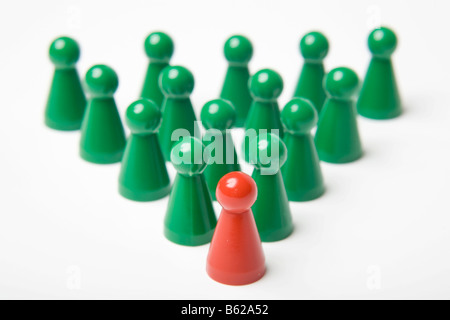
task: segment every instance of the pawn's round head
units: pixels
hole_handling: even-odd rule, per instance
[[[369,49],[374,56],[384,58],[388,58],[392,55],[395,50],[397,46],[397,37],[393,31],[384,27],[376,29],[370,34],[368,41]]]
[[[140,99],[129,106],[126,112],[126,118],[127,124],[133,134],[142,135],[156,133],[161,124],[161,120],[162,116],[161,112],[157,105],[153,101],[146,99]]]
[[[54,65],[58,68],[73,68],[78,61],[80,57],[80,49],[78,43],[73,39],[66,37],[62,37],[57,39],[52,43],[50,47],[49,52],[50,59]]]
[[[339,99],[351,99],[355,95],[358,90],[359,86],[359,80],[357,74],[353,70],[344,67],[340,67],[333,70],[326,76],[324,82],[324,86],[329,96]]]
[[[156,62],[163,62],[168,63],[173,55],[174,49],[174,44],[171,38],[166,34],[162,32],[154,32],[147,37],[145,41],[145,51],[148,57],[152,60]]]
[[[249,39],[240,35],[236,35],[229,38],[226,42],[224,48],[225,59],[226,58],[230,65],[243,66],[247,65],[251,59],[253,54],[253,47]]]
[[[283,81],[280,75],[276,72],[272,70],[268,69],[264,69],[259,71],[249,79],[249,87],[251,94],[255,100],[264,101],[273,101],[277,99],[281,94],[283,90]]]
[[[194,88],[194,78],[191,72],[187,69],[183,67],[179,66],[169,66],[164,69],[161,73],[159,77],[159,81],[160,87],[165,95],[169,97],[178,98],[185,98],[189,97],[192,92]]]
[[[214,129],[224,131],[233,127],[236,121],[237,115],[236,111],[234,107],[231,102],[221,99],[217,99],[208,102],[205,104],[201,112],[201,119],[203,126],[207,129]]]
[[[300,50],[302,55],[306,61],[315,61],[319,62],[323,60],[327,56],[329,49],[329,43],[326,37],[322,33],[318,32],[310,32],[304,36],[301,40],[300,45]]]
[[[219,181],[216,192],[216,197],[218,201],[224,209],[232,213],[242,213],[250,209],[256,201],[258,192],[256,183],[251,177],[244,173],[240,172],[233,172],[226,175]]]
[[[207,164],[208,158],[207,154],[205,152],[205,147],[201,140],[197,138],[193,137],[183,137],[181,141],[176,144],[172,149],[171,154],[171,161],[176,170],[182,175],[189,176],[197,175],[202,173],[205,169]]]
[[[118,77],[115,71],[111,68],[105,65],[96,65],[89,69],[86,75],[85,81],[88,88],[93,97],[111,97],[116,91],[118,87],[119,83]]]
[[[251,164],[255,165],[256,168],[260,170],[263,175],[275,175],[285,163],[287,159],[287,149],[284,143],[279,136],[271,133],[264,133],[266,134],[261,134],[252,140],[248,149],[248,158]]]
[[[309,133],[316,125],[318,121],[318,116],[317,112],[312,103],[308,100],[301,98],[295,98],[288,102],[281,113],[281,118],[283,125],[287,132],[296,135]]]

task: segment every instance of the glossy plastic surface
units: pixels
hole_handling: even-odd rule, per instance
[[[236,118],[236,112],[231,102],[219,99],[206,103],[201,112],[201,118],[204,128],[208,130],[203,138],[203,142],[206,147],[206,151],[210,156],[210,161],[204,173],[213,200],[216,200],[216,190],[218,183],[222,177],[231,172],[240,171],[240,167],[237,155],[231,134],[225,130],[233,128]]]
[[[283,138],[283,128],[281,123],[279,106],[277,100],[281,94],[283,89],[283,82],[281,76],[275,71],[268,69],[263,69],[251,77],[249,85],[253,100],[247,120],[246,125],[246,130],[256,130],[256,134],[260,134],[260,130],[268,130],[269,133],[274,132],[271,130],[278,130],[279,135]]]
[[[394,32],[387,28],[382,27],[373,31],[369,37],[369,48],[373,56],[370,63],[362,88],[357,105],[357,109],[359,114],[365,117],[378,120],[390,119],[398,117],[402,112],[401,102],[391,57],[395,50],[397,45],[397,38]]]
[[[123,159],[119,181],[119,191],[122,196],[131,200],[138,201],[154,201],[162,198],[166,196],[170,193],[170,181],[162,153],[157,136],[157,132],[159,128],[161,120],[161,113],[157,105],[152,101],[145,99],[141,99],[130,105],[126,113],[126,119],[132,135],[128,138],[127,145]]]
[[[51,45],[49,51],[50,59],[55,66],[55,70],[45,111],[45,124],[50,128],[63,131],[69,131],[80,130],[87,103],[78,73],[75,67],[80,55],[80,50],[78,45],[75,40],[67,37],[62,37],[55,40]]]
[[[300,98],[293,98],[285,107],[281,114],[283,124],[285,128],[285,135],[284,140],[288,153],[288,157],[286,162],[282,169],[282,173],[289,201],[301,202],[302,201],[309,201],[320,197],[325,191],[322,172],[319,159],[315,145],[310,131],[315,127],[318,121],[318,116],[316,111],[312,104],[307,100]]]
[[[219,202],[223,207],[210,247],[208,256],[206,269],[209,276],[214,280],[227,285],[246,285],[260,280],[264,275],[266,270],[264,253],[254,218],[250,208],[254,203],[257,197],[257,187],[252,178],[245,174],[240,172],[230,173],[223,177],[219,183],[217,190],[217,198]]]
[[[81,130],[80,154],[83,159],[90,162],[100,164],[108,164],[120,162],[122,159],[126,143],[124,130],[113,95],[118,86],[118,78],[113,69],[103,65],[98,65],[93,67],[87,72],[86,79],[86,83],[91,96],[83,122]]]
[[[149,99],[155,102],[160,108],[162,105],[164,96],[159,85],[159,77],[163,69],[164,69],[168,66],[174,51],[174,45],[170,36],[162,32],[153,32],[145,39],[145,52],[150,60],[141,94],[141,97]]]
[[[277,135],[271,134],[257,136],[256,150],[250,149],[249,159],[254,163],[255,169],[252,176],[258,187],[258,198],[252,208],[260,236],[263,242],[271,242],[283,240],[291,234],[294,228],[288,199],[282,175],[280,169],[286,161],[287,157],[287,151],[284,143]]]
[[[206,164],[203,157],[205,147],[199,139],[192,137],[187,137],[174,146],[171,155],[171,159],[174,166],[178,172],[170,197],[164,224],[164,233],[167,239],[178,244],[188,246],[199,246],[210,242],[217,222],[212,203],[212,199],[203,174]]]
[[[323,62],[328,53],[329,47],[328,41],[322,33],[318,32],[310,32],[303,37],[300,43],[300,50],[304,59],[304,63],[300,75],[294,95],[294,97],[302,97],[311,101],[320,115],[326,96],[323,86],[323,80],[325,76],[325,70]]]
[[[194,136],[199,134],[200,130],[197,123],[197,119],[190,99],[190,95],[194,88],[194,79],[192,73],[184,67],[178,66],[165,68],[161,74],[159,80],[160,86],[165,96],[162,107],[162,123],[159,132],[159,138],[163,154],[166,161],[170,161],[171,148],[180,140],[172,141],[172,135],[176,129],[183,129],[187,132],[180,136]]]
[[[244,127],[252,101],[252,98],[250,94],[248,84],[250,77],[250,73],[248,68],[248,64],[253,54],[253,48],[250,40],[243,36],[236,35],[229,38],[225,44],[224,51],[225,56],[228,62],[228,66],[220,97],[231,102],[235,106],[237,114],[236,127]]]
[[[347,68],[336,68],[329,73],[325,80],[325,86],[328,97],[326,101],[319,120],[318,127],[315,138],[315,143],[320,160],[332,163],[345,163],[352,162],[360,158],[363,154],[357,122],[357,116],[354,96],[358,89],[358,78],[355,72]]]

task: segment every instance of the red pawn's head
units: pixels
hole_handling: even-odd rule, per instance
[[[251,209],[257,198],[257,187],[255,182],[251,177],[244,173],[240,172],[233,172],[226,175],[219,181],[216,193],[217,200],[225,210],[234,213],[241,213]]]

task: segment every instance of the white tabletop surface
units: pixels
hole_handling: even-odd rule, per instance
[[[117,1],[22,1],[1,1],[0,8],[0,27],[3,45],[0,51],[0,78],[1,98],[0,137],[2,144],[0,163],[0,298],[82,299],[86,298],[193,299],[317,299],[450,298],[450,151],[449,46],[446,31],[450,30],[449,2],[445,1],[308,1],[268,1],[260,0],[194,1],[141,0]],[[195,74],[196,86],[192,98],[197,114],[205,102],[218,96],[227,66],[222,51],[226,37],[236,33],[246,34],[253,41],[255,54],[250,66],[252,72],[268,67],[279,71],[284,78],[285,90],[279,101],[282,107],[292,95],[302,63],[298,48],[300,37],[310,30],[322,30],[332,45],[325,67],[350,66],[363,78],[370,58],[366,43],[370,30],[379,23],[392,27],[399,35],[399,47],[393,58],[405,111],[399,119],[382,122],[358,119],[366,156],[359,161],[346,165],[322,164],[328,192],[316,202],[291,204],[296,227],[294,235],[284,241],[264,245],[268,270],[262,281],[243,287],[224,286],[209,279],[205,271],[208,246],[191,248],[175,245],[163,238],[162,229],[167,200],[142,204],[124,200],[117,193],[119,165],[99,166],[86,163],[78,156],[79,133],[59,133],[43,126],[43,114],[53,70],[47,54],[50,41],[61,35],[74,36],[83,48],[78,70],[83,75],[92,64],[103,63],[112,66],[121,77],[116,99],[122,114],[139,93],[147,65],[142,43],[149,32],[158,30],[167,31],[173,38],[177,48],[171,64],[185,65]],[[240,143],[242,132],[236,131],[236,144]]]

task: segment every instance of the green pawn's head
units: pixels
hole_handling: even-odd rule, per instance
[[[194,78],[191,72],[187,69],[183,67],[179,66],[169,66],[164,69],[161,73],[159,77],[159,83],[162,90],[165,96],[173,98],[185,98],[189,97],[192,92],[194,88]]]
[[[221,99],[217,99],[208,102],[205,104],[201,112],[201,119],[203,126],[207,129],[214,129],[224,131],[233,127],[236,121],[237,115],[236,111],[234,107],[231,102]]]
[[[52,43],[50,47],[49,52],[50,59],[56,68],[60,69],[73,68],[78,61],[80,57],[80,49],[78,43],[74,40],[70,38],[66,37],[62,37],[57,39]]]
[[[301,40],[300,45],[300,50],[302,55],[306,61],[313,62],[321,62],[327,56],[329,49],[329,43],[326,37],[322,33],[316,32],[310,32],[304,36]]]
[[[324,82],[324,86],[327,93],[330,97],[337,99],[345,99],[343,100],[351,99],[357,92],[359,88],[359,80],[357,74],[353,70],[344,67],[340,67],[333,70],[325,77]]]
[[[119,83],[118,77],[115,71],[111,68],[105,65],[96,65],[87,71],[85,80],[87,87],[93,97],[112,97],[116,91],[118,87]]]
[[[394,52],[397,46],[397,37],[393,31],[384,27],[379,28],[374,30],[370,35],[368,42],[369,48],[372,54],[377,57],[384,58],[389,58]]]
[[[268,69],[264,69],[259,71],[249,79],[249,88],[252,96],[254,100],[261,101],[275,101],[281,95],[283,88],[283,81],[280,75],[276,72],[272,70]]]
[[[145,41],[145,51],[147,55],[151,60],[155,62],[159,62],[168,63],[173,55],[174,49],[174,44],[171,38],[166,34],[162,32],[154,32],[147,37]]]
[[[308,134],[317,124],[318,120],[318,116],[317,112],[312,103],[308,100],[301,98],[295,98],[286,104],[286,105],[281,114],[281,119],[285,130],[291,134],[296,135]]]
[[[173,165],[179,174],[187,176],[192,176],[201,174],[206,169],[208,158],[207,154],[205,152],[205,147],[203,143],[198,139],[194,137],[183,137],[181,141],[176,144],[172,149],[171,154],[171,161]]]
[[[266,175],[275,175],[285,163],[287,159],[287,149],[284,143],[279,136],[271,133],[265,133],[259,135],[251,141],[247,156],[251,164],[252,164],[259,170],[261,170],[261,174]]]
[[[253,48],[250,40],[243,36],[239,35],[236,35],[229,38],[226,42],[224,48],[225,59],[226,58],[230,65],[237,66],[246,66],[252,58],[253,52]]]
[[[162,116],[161,112],[159,108],[153,101],[146,99],[140,99],[129,106],[126,112],[126,121],[128,126],[133,134],[140,135],[146,135],[151,134],[157,132],[161,124],[161,120]]]

